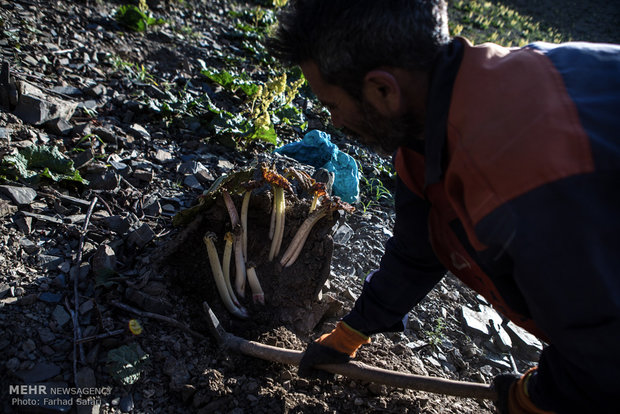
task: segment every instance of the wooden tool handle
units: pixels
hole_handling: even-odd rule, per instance
[[[461,397],[496,400],[498,395],[488,384],[458,381],[440,378],[397,372],[370,366],[360,362],[351,361],[347,363],[322,365],[316,367],[329,372],[342,375],[354,379],[378,383],[400,388],[404,388]],[[226,346],[244,354],[266,360],[298,366],[304,351],[284,349],[251,341],[226,333],[223,343]]]

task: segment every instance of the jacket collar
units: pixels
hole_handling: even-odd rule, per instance
[[[447,125],[453,86],[460,67],[463,55],[465,39],[455,38],[443,48],[436,60],[432,69],[427,104],[427,110],[424,147],[425,161],[425,188],[442,180],[446,164],[446,155],[445,151],[447,136]]]

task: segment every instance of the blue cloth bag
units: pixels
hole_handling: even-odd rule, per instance
[[[354,159],[347,154],[339,150],[335,144],[331,143],[329,134],[318,130],[314,130],[307,133],[301,141],[289,143],[273,151],[293,158],[300,162],[313,166],[315,168],[324,168],[334,173],[334,181],[332,189],[332,194],[349,203],[355,203],[359,195],[359,181],[357,165]]]

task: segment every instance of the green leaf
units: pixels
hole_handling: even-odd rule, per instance
[[[201,70],[202,74],[231,92],[235,92],[240,89],[249,97],[250,97],[257,93],[260,86],[247,78],[247,75],[235,75],[230,72],[224,70],[219,72],[206,68]]]
[[[60,152],[57,147],[40,146],[36,146],[25,147],[20,153],[27,161],[27,166],[29,169],[36,168],[49,168],[52,172],[59,173],[70,173],[74,170],[73,165],[73,161]]]
[[[166,21],[162,18],[154,18],[149,16],[147,19],[148,26],[149,25],[161,25],[165,23]]]
[[[232,114],[223,110],[220,114],[213,119],[210,125],[214,130],[217,135],[229,135],[237,137],[241,139],[250,140],[259,139],[277,145],[277,136],[273,124],[261,124],[255,120],[249,120],[241,114]]]
[[[223,87],[227,89],[231,89],[234,85],[234,76],[230,72],[226,71],[216,72],[208,69],[204,69],[200,72],[213,81],[217,83]]]
[[[121,5],[117,11],[115,15],[116,20],[123,25],[133,30],[141,32],[146,30],[148,23],[148,16],[136,6],[128,4],[126,5]]]
[[[259,139],[270,143],[277,146],[277,135],[274,128],[273,124],[268,124],[270,125],[255,127],[251,133],[248,139]]]
[[[108,371],[113,378],[124,385],[131,385],[138,381],[145,366],[149,361],[149,355],[144,352],[136,342],[129,345],[124,345],[118,348],[109,351],[107,355],[107,367]]]
[[[259,89],[259,85],[252,83],[241,83],[240,88],[249,98],[257,93]]]
[[[88,182],[82,178],[79,173],[74,167],[73,161],[60,152],[57,147],[39,146],[35,145],[21,149],[18,154],[5,156],[0,165],[0,171],[6,173],[16,175],[24,179],[36,182],[43,176],[57,182],[62,180],[75,181],[86,184]]]
[[[135,31],[142,32],[146,30],[149,25],[165,24],[165,20],[159,18],[157,19],[150,16],[144,11],[142,11],[138,6],[127,4],[119,7],[115,13],[115,17],[118,22],[126,27]]]
[[[233,114],[227,111],[223,111],[212,120],[210,125],[214,130],[216,134],[246,135],[248,131],[248,120],[240,114]]]
[[[294,126],[298,126],[303,127],[306,123],[306,121],[302,111],[298,108],[292,105],[287,105],[276,110],[273,114],[272,119],[275,124],[283,123]]]

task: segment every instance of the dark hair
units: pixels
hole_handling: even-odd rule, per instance
[[[447,7],[444,0],[292,0],[281,15],[279,27],[269,43],[272,53],[286,65],[295,65],[314,60],[326,82],[342,87],[354,97],[360,99],[362,82],[366,73],[383,65],[415,70],[428,70],[441,46],[449,41],[447,22]]]

